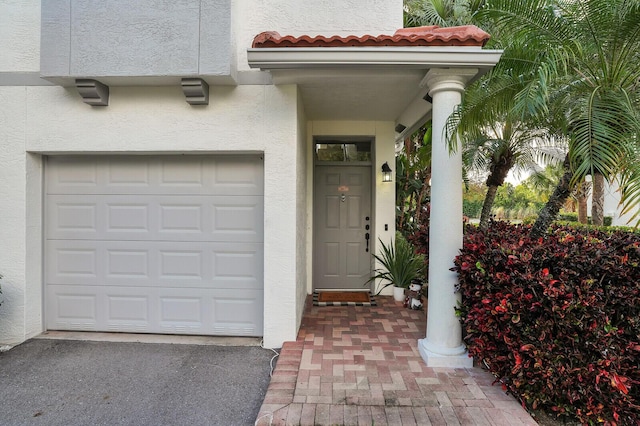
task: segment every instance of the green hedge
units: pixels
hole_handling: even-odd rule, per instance
[[[560,213],[557,218],[559,221],[574,222],[579,223],[578,218],[578,214],[576,213]],[[603,220],[604,227],[605,226],[611,226],[613,218],[610,216],[605,216]],[[592,224],[592,221],[590,215],[588,218],[588,224]]]
[[[463,249],[455,261],[462,301],[459,312],[469,353],[484,363],[503,385],[529,407],[553,410],[559,415],[577,419],[584,424],[640,425],[640,314],[640,234],[619,231],[609,233],[591,228],[588,233],[581,232],[574,226],[554,226],[546,239],[529,239],[530,227],[494,221],[485,233],[470,225],[466,229]]]

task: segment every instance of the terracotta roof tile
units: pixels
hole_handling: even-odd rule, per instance
[[[254,38],[252,47],[257,48],[322,47],[356,47],[381,46],[484,46],[491,36],[476,26],[469,25],[467,26],[451,27],[425,26],[399,29],[392,35],[336,36],[326,37],[321,35],[315,36],[303,35],[298,37],[289,35],[282,36],[278,33],[273,31],[262,32]]]

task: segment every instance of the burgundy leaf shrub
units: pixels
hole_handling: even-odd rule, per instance
[[[421,227],[421,228],[406,236],[407,240],[412,244],[416,252],[416,254],[423,255],[425,260],[425,266],[424,270],[426,274],[428,272],[429,252],[429,227]]]
[[[459,309],[465,341],[472,356],[484,362],[502,384],[531,408],[549,408],[558,414],[575,417],[585,424],[640,425],[640,235],[631,233],[606,233],[592,230],[588,232],[564,226],[554,226],[552,235],[543,240],[532,240],[528,237],[530,228],[495,221],[485,233],[470,225],[466,229],[463,249],[455,261],[463,302]]]

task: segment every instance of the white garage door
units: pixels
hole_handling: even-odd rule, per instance
[[[263,327],[263,162],[259,156],[130,156],[81,156],[49,157],[46,167],[46,254],[45,295],[46,327],[51,330],[78,330],[189,334],[262,336]]]

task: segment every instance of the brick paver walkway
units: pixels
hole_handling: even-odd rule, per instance
[[[284,344],[256,423],[260,425],[531,425],[537,424],[513,397],[505,394],[499,385],[492,385],[493,375],[479,368],[463,369],[427,368],[418,352],[417,340],[425,336],[426,321],[424,312],[406,309],[389,297],[378,297],[378,307],[314,307],[308,299],[297,341]]]

